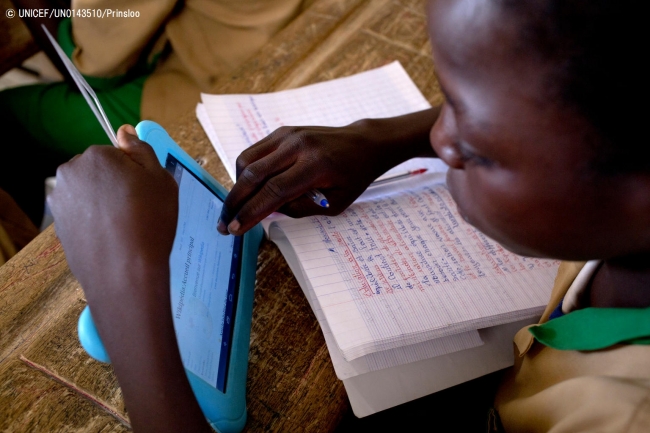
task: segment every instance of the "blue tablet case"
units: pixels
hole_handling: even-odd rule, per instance
[[[225,393],[221,392],[186,369],[187,377],[199,404],[206,418],[213,428],[222,433],[234,433],[242,430],[246,422],[246,401],[245,397],[253,297],[258,251],[263,231],[259,224],[244,235],[240,276],[232,342]],[[221,199],[225,199],[227,191],[193,159],[175,143],[161,126],[151,121],[142,121],[136,127],[139,138],[152,146],[163,168],[168,154],[173,156],[200,179]],[[93,321],[89,308],[87,306],[79,317],[78,332],[81,344],[89,355],[102,362],[110,362]]]

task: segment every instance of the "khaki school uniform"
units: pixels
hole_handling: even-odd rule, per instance
[[[507,432],[650,432],[650,345],[647,345],[650,334],[650,309],[613,309],[579,308],[581,286],[585,286],[598,265],[588,261],[590,266],[579,275],[585,263],[563,263],[560,267],[550,301],[540,321],[549,324],[557,320],[553,328],[547,329],[543,327],[531,328],[546,345],[536,340],[527,327],[515,335],[515,365],[500,388],[495,403],[503,428]],[[549,321],[551,313],[563,298],[565,303],[563,311],[568,314]],[[568,289],[575,282],[572,292],[567,296]],[[563,351],[549,346],[560,346]]]
[[[313,0],[188,0],[181,2],[174,0],[73,0],[73,9],[128,11],[139,12],[139,17],[124,18],[72,16],[72,34],[75,46],[72,58],[82,74],[94,77],[107,78],[123,76],[144,58],[152,62],[159,55],[155,70],[144,83],[141,107],[141,118],[153,120],[165,126],[187,112],[193,110],[200,99],[199,92],[209,92],[219,80],[255,54],[280,30],[299,14]]]

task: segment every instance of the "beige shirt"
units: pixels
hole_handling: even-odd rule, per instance
[[[300,13],[313,0],[187,0],[183,2],[171,0],[72,0],[74,10],[93,9],[106,9],[139,12],[139,17],[128,18],[108,17],[72,17],[73,38],[76,46],[72,59],[84,75],[107,78],[123,75],[144,55],[151,57],[158,52],[163,54],[154,72],[145,82],[141,107],[141,117],[166,125],[194,108],[199,101],[199,92],[209,92],[218,81],[256,53],[281,29]]]
[[[616,345],[603,350],[591,351],[561,351],[547,347],[535,341],[525,327],[515,335],[515,365],[500,387],[495,404],[506,432],[650,432],[650,345]],[[559,269],[550,301],[540,321],[544,323],[566,293],[585,263],[563,263]]]

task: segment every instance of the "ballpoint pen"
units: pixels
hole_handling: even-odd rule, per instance
[[[403,173],[376,180],[369,185],[369,187],[377,186],[383,184],[399,180],[423,173],[427,171],[426,167],[421,169],[413,170]]]
[[[327,208],[329,207],[329,203],[327,199],[319,190],[315,189],[312,189],[307,193],[305,195],[310,198],[313,202],[322,207]]]
[[[407,172],[398,174],[377,180],[376,180],[368,186],[371,187],[381,185],[387,183],[396,181],[426,172],[428,170],[425,168],[415,170],[411,170]],[[316,189],[311,189],[306,195],[313,201],[320,206],[325,208],[329,208],[329,203],[327,199],[321,192]]]

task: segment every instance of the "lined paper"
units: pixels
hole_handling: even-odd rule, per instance
[[[236,175],[235,161],[238,155],[248,147],[262,139],[281,126],[344,126],[363,118],[383,118],[397,116],[430,108],[430,105],[412,81],[399,62],[394,62],[385,66],[347,77],[289,90],[264,94],[247,94],[219,95],[201,94],[202,103],[197,106],[196,115],[234,182]]]
[[[420,186],[383,196],[356,202],[337,217],[322,216],[299,219],[283,219],[275,222],[290,243],[312,287],[319,305],[344,358],[349,361],[368,354],[415,344],[433,339],[537,316],[543,312],[559,265],[558,261],[522,257],[509,252],[462,220],[442,179],[438,175],[419,177]]]
[[[350,361],[344,359],[322,311],[310,281],[306,279],[304,269],[295,254],[283,231],[274,223],[271,227],[271,236],[273,240],[285,256],[318,321],[324,336],[337,377],[343,380],[366,373],[386,369],[464,350],[483,345],[483,341],[477,331],[469,331],[440,338],[429,340],[416,344],[367,354]]]

